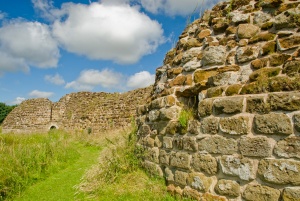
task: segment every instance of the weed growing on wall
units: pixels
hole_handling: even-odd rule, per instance
[[[194,118],[193,109],[191,108],[185,108],[187,109],[182,109],[179,115],[179,120],[178,118],[181,127],[185,129],[186,128],[187,128],[189,120],[192,120]]]

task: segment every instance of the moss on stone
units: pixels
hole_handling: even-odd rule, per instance
[[[239,92],[242,87],[242,85],[238,84],[233,84],[235,85],[230,85],[227,89],[225,93],[227,95],[225,96],[230,96],[239,94]]]
[[[276,76],[280,73],[281,69],[282,68],[277,67],[275,68],[263,68],[253,72],[249,77],[250,79],[250,81],[255,81],[261,78],[267,78]]]
[[[224,92],[224,87],[214,87],[207,90],[207,97],[210,98],[215,97],[222,96],[223,90]]]
[[[266,33],[262,33],[258,34],[253,37],[249,39],[248,43],[250,44],[259,42],[263,41],[267,41],[274,40],[274,39],[276,35],[272,33],[268,33],[270,32]]]
[[[273,27],[273,22],[269,21],[269,22],[264,23],[261,27],[262,30],[267,30]]]
[[[274,41],[270,41],[272,42],[267,42],[262,48],[262,55],[266,55],[271,54],[276,52],[276,42]]]

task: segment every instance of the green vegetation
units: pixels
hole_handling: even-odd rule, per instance
[[[179,119],[178,119],[180,124],[182,128],[187,128],[189,120],[192,120],[194,117],[193,109],[192,108],[188,108],[186,109],[182,109],[179,115]]]
[[[9,106],[4,103],[1,103],[0,101],[0,124],[3,122],[6,117],[16,106],[17,105],[11,106]]]

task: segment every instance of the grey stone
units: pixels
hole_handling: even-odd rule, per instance
[[[171,137],[163,137],[163,147],[167,149],[172,149],[173,147],[173,138]]]
[[[243,14],[237,11],[232,11],[234,12],[229,13],[229,17],[233,18],[232,19],[232,22],[236,24],[245,23],[247,23],[248,22],[250,18],[250,14]]]
[[[258,57],[260,48],[256,46],[247,46],[245,47],[240,47],[237,49],[236,56],[238,63],[243,63],[248,62],[254,60]]]
[[[196,141],[196,137],[184,136],[183,139],[183,149],[189,151],[197,151],[198,147],[198,145]]]
[[[294,136],[296,137],[289,137],[282,140],[277,143],[274,150],[274,153],[280,157],[289,158],[295,157],[296,158],[300,159],[300,137],[298,136]]]
[[[159,110],[151,110],[148,115],[148,117],[151,122],[158,121],[159,120],[159,116],[160,114]]]
[[[224,137],[220,136],[211,136],[213,137],[208,137],[203,139],[199,142],[198,143],[198,150],[201,151],[205,151],[209,153],[216,154],[232,154],[237,152],[238,148],[236,140],[232,139],[228,139]]]
[[[272,110],[282,110],[291,111],[300,110],[300,93],[290,92],[288,93],[274,94],[270,94],[268,97],[268,102],[270,105]]]
[[[187,180],[187,184],[193,188],[202,192],[207,192],[212,183],[212,179],[208,177],[207,177],[203,174],[202,173],[198,173],[194,172],[189,174]]]
[[[249,39],[257,34],[259,31],[260,30],[259,27],[252,24],[241,24],[238,26],[237,33],[238,37],[241,39],[245,38]]]
[[[288,116],[284,114],[278,113],[280,114],[274,113],[269,113],[271,114],[260,115],[256,115],[254,118],[254,123],[253,121],[254,127],[254,131],[258,134],[281,134],[288,135],[292,134],[293,131],[291,122]]]
[[[259,26],[261,26],[265,23],[269,21],[271,19],[271,15],[267,13],[260,11],[255,13],[254,12],[253,22]]]
[[[170,163],[170,154],[166,151],[161,149],[159,152],[159,163],[163,165],[169,165]]]
[[[252,160],[246,158],[234,156],[222,156],[220,160],[221,169],[224,174],[238,177],[242,180],[249,181],[255,179],[256,175],[255,169],[254,168],[254,164]]]
[[[194,154],[192,158],[192,162],[191,165],[194,170],[198,172],[204,172],[211,175],[216,174],[218,170],[217,159],[208,154],[203,154],[197,153],[195,154]]]
[[[258,170],[258,174],[261,178],[267,182],[275,184],[286,185],[284,184],[300,185],[300,162],[298,161],[282,159],[264,159],[259,162]]]
[[[263,97],[251,97],[247,98],[247,105],[246,110],[248,113],[252,113],[265,114],[270,112],[270,106],[269,104],[265,102]]]
[[[150,161],[155,163],[159,163],[159,148],[157,147],[153,147],[155,148],[148,149],[146,156],[146,159]]]
[[[201,127],[202,133],[207,134],[217,134],[219,130],[219,118],[213,117],[206,117],[208,118],[204,118],[201,123]]]
[[[248,184],[246,188],[242,195],[243,198],[248,201],[278,201],[280,196],[280,191],[277,189],[272,188],[267,186],[263,186],[256,184]]]
[[[177,185],[186,186],[187,184],[188,173],[176,170],[175,173],[175,182]]]
[[[295,128],[299,133],[300,131],[300,112],[299,114],[295,114],[294,117],[294,124]]]
[[[184,63],[183,70],[187,72],[194,71],[199,68],[201,67],[201,62],[196,59],[198,58],[195,58],[189,61],[185,64]]]
[[[219,99],[215,100],[213,104],[215,114],[233,114],[242,112],[243,108],[243,102],[244,98],[236,97],[232,98],[227,98]]]
[[[165,168],[165,172],[166,180],[169,182],[174,182],[174,174],[173,174],[172,170],[168,169],[170,168]]]
[[[213,103],[213,99],[205,99],[201,101],[200,101],[198,106],[198,110],[200,117],[204,117],[208,116],[212,114]]]
[[[205,49],[203,53],[202,64],[203,66],[214,65],[221,65],[225,63],[226,59],[226,47],[224,46],[210,46]]]
[[[185,152],[172,152],[171,155],[170,161],[170,165],[174,167],[188,169],[190,168],[191,159],[191,155],[190,157],[189,153]]]
[[[219,180],[214,189],[218,194],[227,196],[232,197],[238,197],[240,194],[240,188],[239,184],[235,181],[222,179],[220,180]]]
[[[163,172],[160,167],[160,166],[152,162],[148,161],[144,161],[143,164],[144,168],[151,174],[161,177],[163,177]]]
[[[262,157],[268,157],[272,155],[272,148],[269,142],[267,137],[252,137],[254,138],[245,137],[240,140],[240,149],[241,153],[243,156]]]
[[[169,107],[171,108],[162,108],[160,111],[160,119],[163,120],[168,120],[177,119],[179,115],[179,111],[178,108],[174,107]]]
[[[239,116],[237,117],[225,117],[220,119],[220,129],[223,133],[231,135],[244,135],[248,134],[250,128],[249,127],[249,117]]]
[[[191,134],[198,135],[200,132],[200,122],[196,120],[190,120],[188,123],[188,132]]]
[[[282,197],[283,199],[283,201],[299,201],[300,199],[300,187],[288,187],[284,188]]]
[[[145,124],[141,126],[140,127],[138,131],[138,135],[142,137],[144,137],[150,134],[151,130],[149,126]]]

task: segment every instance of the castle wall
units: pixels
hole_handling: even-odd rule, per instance
[[[138,145],[146,149],[144,165],[151,173],[166,177],[170,193],[191,197],[197,200],[285,200],[300,200],[300,71],[299,44],[300,46],[299,22],[300,16],[299,1],[274,1],[233,0],[216,5],[211,11],[206,11],[202,18],[189,25],[180,37],[176,47],[167,54],[162,67],[158,68],[151,103],[138,107]]]

